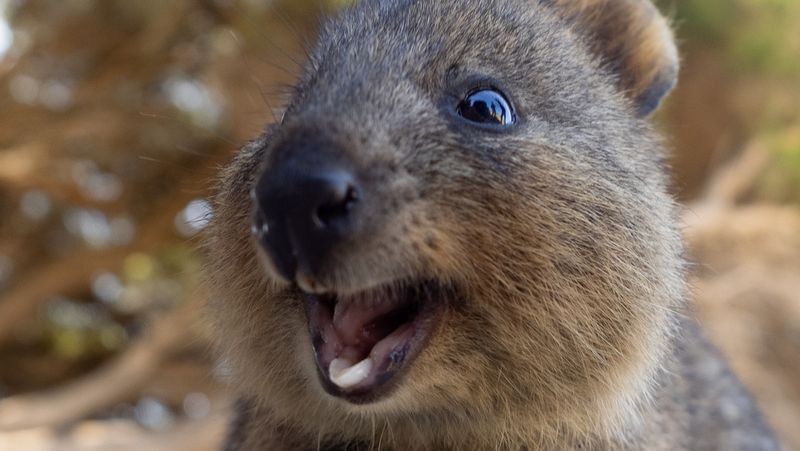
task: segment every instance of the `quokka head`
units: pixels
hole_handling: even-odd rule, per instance
[[[243,149],[223,174],[208,242],[212,318],[217,324],[220,343],[241,388],[270,404],[278,416],[303,416],[309,426],[334,423],[345,413],[355,422],[380,415],[402,418],[422,415],[430,425],[458,424],[462,420],[504,426],[526,418],[554,428],[589,428],[616,421],[645,397],[670,327],[670,310],[682,300],[681,250],[673,222],[673,205],[665,193],[661,149],[645,119],[675,84],[679,60],[667,22],[648,0],[366,0],[327,23],[281,122]]]

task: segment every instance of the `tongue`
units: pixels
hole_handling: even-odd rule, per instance
[[[335,307],[333,317],[333,325],[343,345],[355,348],[366,354],[375,344],[398,327],[403,319],[400,311],[397,315],[391,315],[402,307],[398,296],[391,296],[391,292],[378,293],[370,296],[360,295],[352,299],[340,300]]]

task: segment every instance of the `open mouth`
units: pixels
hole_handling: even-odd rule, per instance
[[[416,284],[380,287],[346,296],[333,294],[318,295],[305,293],[305,303],[311,336],[322,386],[330,394],[360,404],[372,402],[387,394],[395,385],[400,376],[427,343],[441,315],[446,290],[434,283],[425,282]]]

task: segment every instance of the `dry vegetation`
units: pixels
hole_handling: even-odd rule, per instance
[[[217,168],[277,114],[319,13],[338,2],[237,0],[101,0],[0,0],[13,30],[13,45],[4,52],[4,28],[0,20],[0,165],[0,450],[214,450],[225,426],[228,401],[217,381],[225,369],[213,366],[198,312],[204,298],[198,287],[196,235],[205,222],[206,198]],[[682,84],[659,118],[675,152],[676,191],[688,204],[685,216],[698,315],[759,400],[790,450],[800,448],[800,292],[800,117],[797,111],[800,39],[793,24],[800,20],[800,8],[791,0],[677,0],[659,2],[674,15],[685,54]]]

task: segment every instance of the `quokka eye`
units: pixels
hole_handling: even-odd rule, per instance
[[[502,93],[495,89],[491,88],[483,88],[473,91],[464,98],[457,107],[457,111],[460,116],[470,121],[481,124],[500,126],[506,126],[513,125],[516,121],[516,116],[512,107],[508,100]]]

